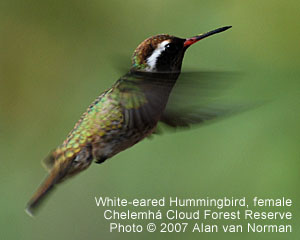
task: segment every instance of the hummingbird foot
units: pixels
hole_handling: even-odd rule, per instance
[[[102,156],[97,157],[95,163],[100,164],[104,162],[108,157],[106,155],[102,155]]]

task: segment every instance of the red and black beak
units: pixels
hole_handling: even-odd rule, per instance
[[[215,34],[218,33],[225,31],[230,28],[232,27],[230,26],[224,26],[226,27],[222,27],[211,31],[203,34],[201,34],[191,38],[187,38],[184,43],[184,47],[187,48],[191,45],[199,41],[200,40]]]

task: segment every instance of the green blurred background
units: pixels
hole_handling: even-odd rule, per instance
[[[1,0],[0,5],[0,137],[1,156],[0,179],[0,239],[122,239],[179,239],[186,238],[225,239],[299,239],[300,221],[299,217],[300,143],[299,109],[300,105],[299,59],[300,53],[300,5],[299,0],[281,1],[277,0],[181,1],[177,0],[125,1],[75,0],[41,1]],[[111,86],[121,73],[117,70],[117,65],[133,52],[136,46],[147,37],[160,33],[167,33],[182,37],[189,37],[224,25],[233,25],[232,29],[195,45],[187,52],[182,69],[229,70],[245,72],[244,81],[231,91],[232,97],[245,96],[249,99],[274,99],[269,104],[214,124],[192,130],[166,134],[146,140],[123,152],[101,165],[92,164],[87,171],[61,185],[48,200],[36,218],[30,218],[24,211],[24,207],[45,174],[40,162],[51,150],[61,143],[87,106],[105,89]],[[158,234],[108,233],[108,222],[103,219],[103,209],[95,206],[94,196],[119,196],[129,198],[176,196],[188,198],[195,197],[252,196],[280,198],[284,196],[293,199],[293,233],[285,234],[256,234],[252,233],[228,234],[196,234],[188,233]]]

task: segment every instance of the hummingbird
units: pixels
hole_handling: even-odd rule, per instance
[[[128,73],[121,77],[112,87],[105,91],[90,105],[61,145],[51,152],[44,162],[49,174],[27,204],[26,210],[29,215],[33,215],[36,210],[48,194],[58,184],[89,167],[93,161],[99,164],[155,133],[158,123],[161,122],[174,128],[182,126],[187,126],[194,123],[201,123],[208,119],[218,118],[218,113],[204,112],[190,118],[179,113],[165,111],[170,94],[181,72],[181,67],[185,52],[190,46],[203,39],[231,28],[231,26],[226,26],[189,38],[181,38],[165,34],[156,35],[148,38],[138,45],[133,54],[131,67]]]

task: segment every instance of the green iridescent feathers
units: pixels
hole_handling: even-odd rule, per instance
[[[145,95],[134,81],[128,75],[127,78],[122,78],[110,89],[101,95],[89,106],[87,110],[76,124],[73,130],[69,134],[65,141],[44,160],[43,162],[47,169],[50,170],[56,161],[64,161],[68,158],[72,159],[87,143],[91,143],[95,137],[102,137],[109,133],[112,130],[119,129],[128,124],[129,119],[127,117],[127,123],[124,123],[124,111],[126,110],[137,109],[146,104],[147,102]]]

